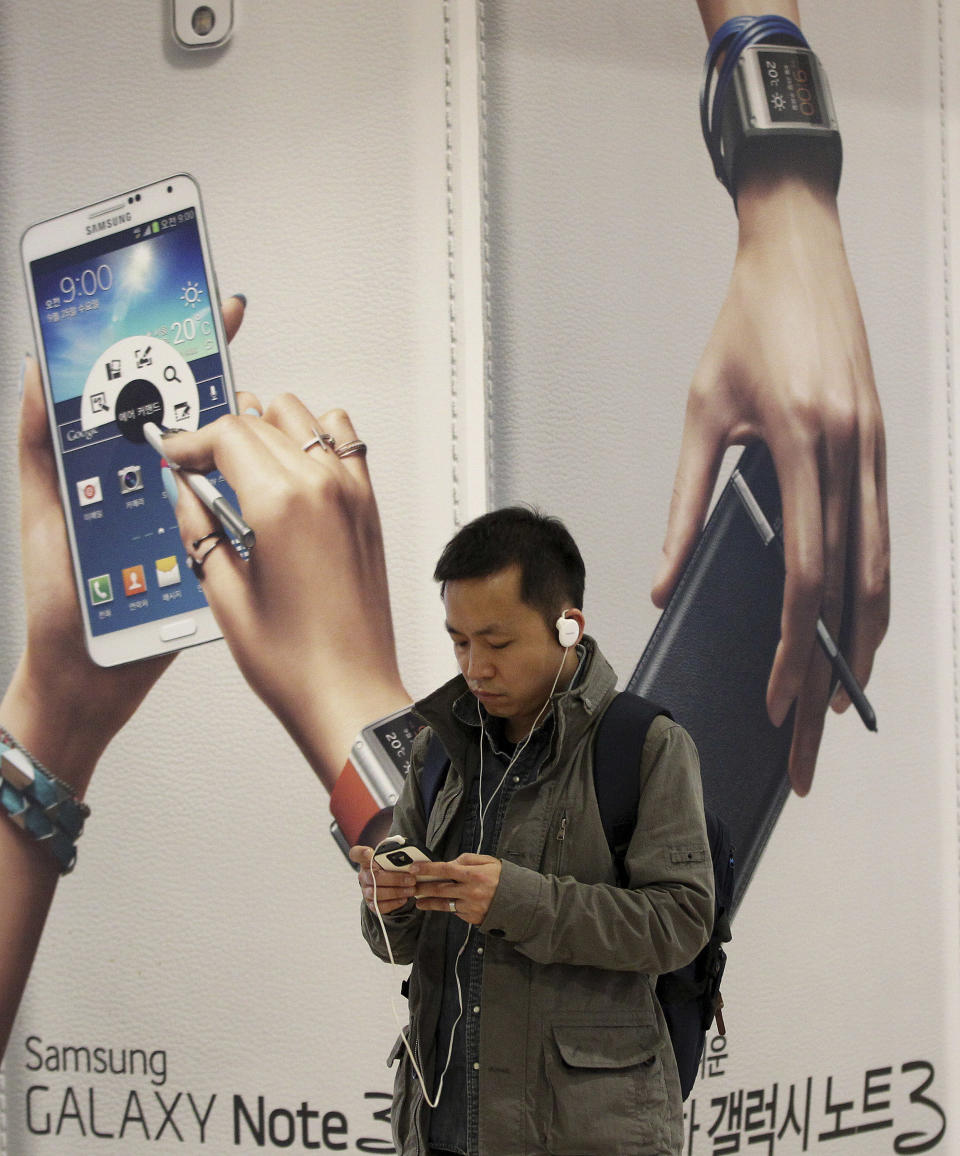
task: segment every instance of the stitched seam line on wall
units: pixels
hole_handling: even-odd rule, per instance
[[[486,477],[486,486],[489,508],[496,508],[497,498],[494,487],[494,452],[493,431],[494,401],[492,387],[492,349],[490,293],[490,246],[487,102],[485,25],[485,1],[479,0],[477,8],[478,18],[479,128],[481,201],[482,286],[483,380],[485,409],[484,450]]]
[[[953,399],[951,236],[949,170],[949,129],[946,105],[947,99],[947,62],[944,0],[938,0],[938,38],[941,166],[941,206],[942,228],[947,441],[950,554],[950,577],[953,677],[953,719],[956,804],[958,893],[960,893],[960,750],[960,664],[957,659],[960,646],[960,628],[957,603],[958,584],[957,575],[956,502],[955,489],[957,483],[954,445],[956,410]]]
[[[6,1078],[5,1067],[0,1063],[0,1156],[6,1156],[8,1150],[7,1145],[7,1112],[6,1089]]]
[[[449,0],[443,0],[444,61],[445,168],[446,192],[449,353],[450,424],[451,452],[451,499],[454,527],[461,525],[460,493],[458,466],[458,392],[457,303],[455,215],[454,139],[454,122],[452,88],[452,70],[451,21]]]

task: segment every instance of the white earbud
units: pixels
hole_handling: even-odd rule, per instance
[[[555,625],[557,630],[559,642],[565,649],[574,645],[578,640],[580,631],[578,623],[576,621],[566,618],[566,611],[556,621]]]

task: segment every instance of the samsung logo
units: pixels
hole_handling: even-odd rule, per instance
[[[86,234],[91,235],[115,227],[121,224],[128,223],[132,220],[132,214],[128,212],[109,217],[95,223],[86,225]]]

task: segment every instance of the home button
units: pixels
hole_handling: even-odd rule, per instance
[[[159,636],[162,642],[166,642],[190,636],[197,632],[197,621],[189,618],[161,625],[159,629]]]

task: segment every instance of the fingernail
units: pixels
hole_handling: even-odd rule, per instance
[[[238,292],[234,292],[231,296],[236,299],[240,301],[245,309],[247,305],[247,298],[245,294]]]
[[[168,465],[163,465],[161,469],[161,475],[165,492],[172,506],[176,507],[179,495],[178,488],[175,476],[173,472]]]
[[[262,416],[259,410],[255,407],[251,406],[242,411],[244,415],[247,415],[256,417],[260,417]]]
[[[768,715],[773,726],[779,728],[783,723],[789,711],[792,700],[787,701],[779,701],[771,702],[768,706]]]
[[[794,792],[797,796],[803,798],[809,794],[812,782],[812,775],[804,771],[803,773],[797,772],[791,772],[791,785]]]
[[[665,550],[661,553],[661,558],[652,582],[652,589],[656,590],[661,586],[668,576],[672,563],[672,558],[666,554]]]

